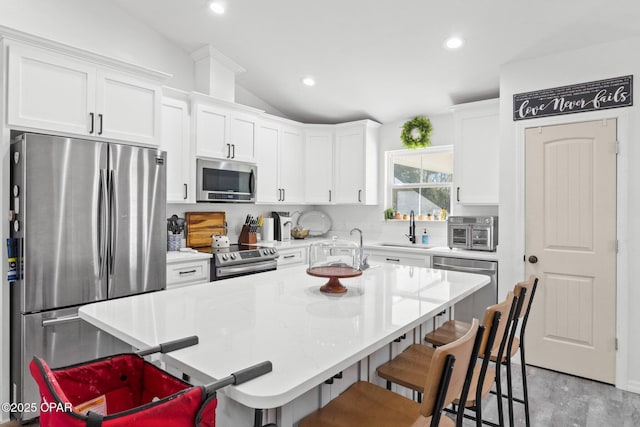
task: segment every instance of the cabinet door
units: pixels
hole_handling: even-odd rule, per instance
[[[255,160],[254,156],[254,152],[256,136],[256,121],[255,117],[248,114],[234,114],[231,118],[230,132],[231,151],[231,158],[241,161],[252,162]]]
[[[288,204],[295,203],[303,203],[305,199],[304,171],[303,167],[305,159],[304,154],[304,144],[301,129],[295,128],[283,128],[281,132],[281,137],[279,147],[279,166],[280,186],[283,190],[283,202]]]
[[[257,166],[257,194],[256,198],[258,203],[277,203],[281,201],[282,193],[279,186],[278,171],[278,143],[280,135],[279,127],[275,124],[264,122],[258,126],[258,136],[255,150]]]
[[[364,202],[364,186],[365,162],[364,129],[361,127],[352,127],[354,128],[340,129],[336,131],[335,150],[335,199],[336,203],[343,203],[350,204]]]
[[[335,195],[333,189],[333,135],[331,130],[319,131],[313,131],[306,132],[305,145],[305,199],[307,203],[322,204],[333,203]]]
[[[8,49],[8,81],[7,90],[8,94],[7,117],[9,125],[43,129],[85,135],[96,134],[91,117],[95,103],[95,91],[96,69],[82,62],[41,49],[12,43]]]
[[[97,95],[96,112],[98,116],[96,126],[98,135],[103,137],[155,146],[160,145],[160,138],[161,122],[160,118],[161,104],[161,86],[117,72],[99,70],[97,81]]]
[[[195,111],[195,127],[196,149],[196,156],[208,157],[221,159],[225,159],[231,157],[231,145],[228,141],[228,136],[229,132],[228,127],[230,112],[227,110],[202,104],[196,104]]]
[[[468,103],[463,110],[455,112],[454,178],[456,189],[456,201],[461,204],[480,204],[485,205],[498,204],[499,180],[499,170],[498,166],[499,152],[499,115],[497,102],[488,102],[484,101],[479,103],[477,109]]]
[[[188,102],[164,97],[162,107],[162,128],[160,149],[167,152],[167,203],[195,203],[195,185],[192,170],[193,157],[190,143]]]

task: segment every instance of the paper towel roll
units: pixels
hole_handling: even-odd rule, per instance
[[[262,231],[262,240],[266,242],[272,242],[274,239],[274,219],[272,218],[263,218]]]

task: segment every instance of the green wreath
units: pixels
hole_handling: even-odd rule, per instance
[[[432,131],[432,126],[429,119],[423,116],[419,116],[404,123],[401,134],[401,139],[404,146],[411,149],[426,147],[431,146],[430,135]]]

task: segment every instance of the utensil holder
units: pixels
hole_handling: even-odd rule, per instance
[[[182,234],[168,234],[167,237],[167,250],[170,251],[179,251],[181,246]]]
[[[253,226],[247,225],[243,225],[242,228],[238,241],[239,244],[256,244],[257,242],[257,237],[255,231],[251,231]]]

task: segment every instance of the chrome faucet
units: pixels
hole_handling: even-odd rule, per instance
[[[415,215],[413,210],[411,210],[410,215],[410,219],[409,234],[405,236],[407,236],[412,244],[416,244],[416,236],[415,227],[416,229],[415,220]]]
[[[359,233],[360,237],[359,245],[360,259],[360,267],[359,265],[360,270],[364,270],[368,268],[369,268],[369,266],[367,258],[364,254],[363,243],[363,233],[361,229],[357,228],[353,228],[350,232],[350,235],[353,235],[353,232],[356,231]]]

